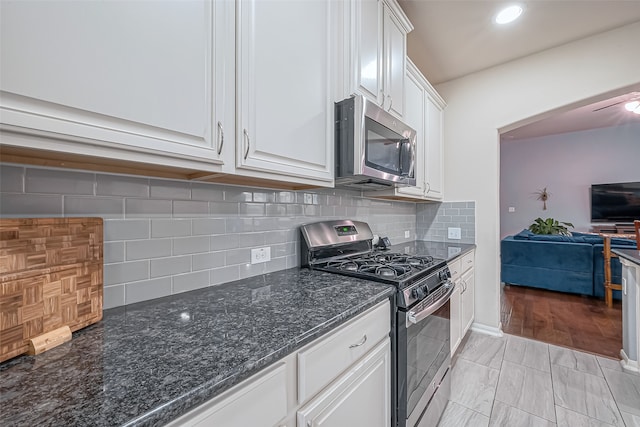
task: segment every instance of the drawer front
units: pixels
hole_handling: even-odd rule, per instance
[[[186,414],[169,424],[170,427],[184,426],[203,427],[211,426],[240,427],[252,426],[259,427],[272,427],[287,416],[286,368],[285,363],[281,362],[265,372],[261,373],[238,385],[236,390],[232,389],[230,394],[226,394],[207,403]]]
[[[448,263],[449,268],[451,273],[451,278],[454,282],[458,280],[462,273],[462,260],[461,258],[457,258],[453,261]]]
[[[461,267],[462,271],[461,272],[463,273],[474,267],[475,257],[475,253],[476,252],[472,251],[463,256],[461,259]]]
[[[298,400],[301,404],[321,390],[356,361],[363,356],[384,338],[388,337],[390,329],[390,303],[386,301],[342,327],[332,334],[298,353]]]

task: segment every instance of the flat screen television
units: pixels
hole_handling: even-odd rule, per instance
[[[628,183],[595,184],[591,186],[591,222],[597,222],[622,223],[631,223],[636,219],[640,219],[640,182],[632,182]]]

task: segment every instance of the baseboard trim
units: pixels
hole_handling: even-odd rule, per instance
[[[489,326],[481,323],[473,322],[470,328],[472,331],[480,333],[497,337],[501,337],[505,335],[502,330],[502,323],[499,323],[498,327]]]
[[[640,373],[640,364],[638,361],[630,360],[623,349],[620,350],[620,355],[622,359],[620,363],[624,371],[626,371],[636,373]]]

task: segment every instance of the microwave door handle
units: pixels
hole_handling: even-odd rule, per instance
[[[404,160],[405,156],[405,152],[406,152],[404,148],[400,150],[400,174],[403,176],[410,176],[414,168],[415,154],[411,148],[411,139],[402,139],[401,142],[403,148],[407,143],[409,146],[408,150],[409,150],[411,154],[410,163],[407,171],[404,167],[405,163]]]

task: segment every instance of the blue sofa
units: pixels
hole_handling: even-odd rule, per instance
[[[504,238],[501,243],[501,280],[505,283],[598,297],[604,298],[604,284],[603,239],[596,235],[573,232],[571,236],[551,235],[537,235],[526,229],[516,235]],[[611,262],[613,283],[621,283],[621,264],[615,257]],[[612,248],[635,248],[636,242],[632,240],[612,238]],[[620,291],[614,291],[614,298],[620,299]]]

